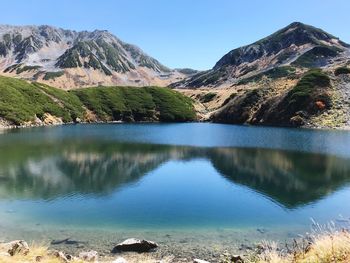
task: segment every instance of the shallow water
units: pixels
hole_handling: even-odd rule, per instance
[[[182,253],[186,256],[194,251],[198,254],[206,253],[208,245],[220,254],[224,250],[237,250],[243,244],[250,244],[262,239],[270,239],[282,242],[310,230],[311,217],[322,224],[334,220],[341,225],[350,215],[350,177],[350,133],[345,131],[324,131],[250,127],[194,123],[190,124],[133,124],[64,126],[49,128],[37,128],[8,131],[0,135],[0,238],[6,240],[24,238],[28,240],[49,242],[53,240],[68,238],[75,241],[73,245],[61,244],[71,250],[93,248],[107,253],[116,242],[131,236],[152,239],[162,244],[162,253]]]

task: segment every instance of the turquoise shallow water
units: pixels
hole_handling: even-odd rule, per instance
[[[333,219],[340,224],[350,217],[350,167],[350,133],[343,131],[323,131],[249,127],[195,123],[191,124],[133,124],[64,126],[49,128],[39,128],[8,131],[0,135],[0,234],[5,239],[24,237],[33,240],[52,240],[69,236],[89,243],[91,247],[98,246],[129,236],[145,237],[167,243],[171,232],[173,243],[191,237],[192,246],[201,244],[204,235],[208,243],[227,246],[238,240],[242,242],[265,238],[285,240],[310,229],[310,217],[323,224]]]

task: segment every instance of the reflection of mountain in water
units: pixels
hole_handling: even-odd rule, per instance
[[[113,192],[127,184],[134,183],[150,172],[169,160],[190,160],[194,158],[204,158],[211,162],[220,174],[233,183],[245,185],[269,197],[287,208],[291,208],[315,201],[336,190],[350,181],[350,164],[349,160],[332,156],[275,150],[232,148],[202,148],[169,146],[91,142],[87,144],[81,144],[71,141],[66,141],[59,145],[37,144],[33,145],[25,144],[18,147],[5,147],[0,153],[0,198],[15,198],[50,199],[75,194],[84,194],[105,195]]]

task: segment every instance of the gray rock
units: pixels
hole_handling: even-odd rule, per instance
[[[114,253],[116,253],[122,251],[145,252],[147,252],[158,247],[158,246],[159,245],[152,241],[135,239],[136,238],[130,238],[118,244],[113,248],[111,252]]]

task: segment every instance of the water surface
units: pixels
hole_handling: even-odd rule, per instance
[[[187,248],[199,247],[204,249],[204,243],[226,249],[262,239],[287,240],[310,229],[310,217],[322,223],[341,218],[339,222],[350,217],[350,179],[350,133],[343,131],[323,131],[249,127],[209,124],[120,124],[116,125],[82,125],[16,130],[0,134],[0,234],[4,239],[23,238],[34,240],[50,240],[69,237],[83,242],[84,246],[96,248],[107,247],[124,238],[132,236],[149,238],[165,244],[186,244]]]

